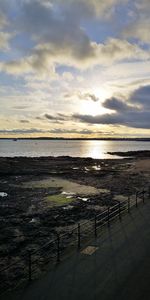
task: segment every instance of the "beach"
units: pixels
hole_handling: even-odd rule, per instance
[[[55,238],[57,234],[64,234],[67,230],[72,228],[78,224],[90,219],[102,212],[108,207],[115,205],[119,201],[123,204],[129,197],[134,200],[136,192],[150,186],[150,153],[137,152],[126,154],[124,159],[115,159],[107,160],[87,158],[57,157],[51,157],[29,158],[24,157],[6,158],[0,158],[0,163],[1,167],[0,174],[1,178],[0,185],[0,207],[1,211],[0,220],[1,224],[0,231],[0,236],[1,240],[0,251],[1,258],[0,263],[0,270],[11,263],[22,259],[28,250],[33,251],[38,250],[44,244]]]

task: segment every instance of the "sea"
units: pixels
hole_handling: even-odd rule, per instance
[[[108,152],[114,152],[133,151],[146,150],[150,150],[150,141],[136,141],[120,140],[122,141],[114,140],[55,140],[26,140],[0,139],[0,157],[17,157],[22,156],[31,157],[52,156],[56,157],[60,156],[83,157],[89,157],[97,159],[111,159],[118,158],[118,156],[108,154]]]

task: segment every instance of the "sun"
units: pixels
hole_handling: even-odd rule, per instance
[[[89,99],[82,100],[81,104],[80,105],[80,112],[81,114],[92,115],[94,116],[103,114],[109,111],[107,109],[103,107],[102,103],[108,98],[111,97],[111,93],[108,91],[104,89],[97,89],[99,88],[92,90],[92,91],[88,93],[95,95],[98,100],[97,101],[93,101]]]
[[[88,101],[90,100],[86,101],[83,100],[83,101],[80,107],[80,113],[87,115],[93,115],[93,116],[105,113],[106,109],[102,107],[102,105],[98,102]]]

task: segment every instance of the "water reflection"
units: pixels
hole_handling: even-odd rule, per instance
[[[102,158],[100,159],[116,158],[114,155],[113,157],[106,152],[110,151],[108,150],[112,148],[111,145],[112,142],[110,141],[84,141],[84,143],[82,143],[82,153],[84,153],[84,156],[89,157],[91,157],[97,159]]]

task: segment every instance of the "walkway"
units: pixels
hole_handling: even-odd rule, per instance
[[[102,235],[97,238],[97,241],[90,242],[89,245],[98,247],[98,249],[91,255],[76,253],[69,258],[62,262],[41,279],[33,283],[24,289],[12,294],[3,296],[2,300],[84,300],[122,300],[126,299],[131,300],[146,300],[150,298],[150,204],[147,199],[147,203],[137,208],[133,208],[130,214],[126,214],[123,218],[121,222],[117,221],[110,228],[103,231]]]

